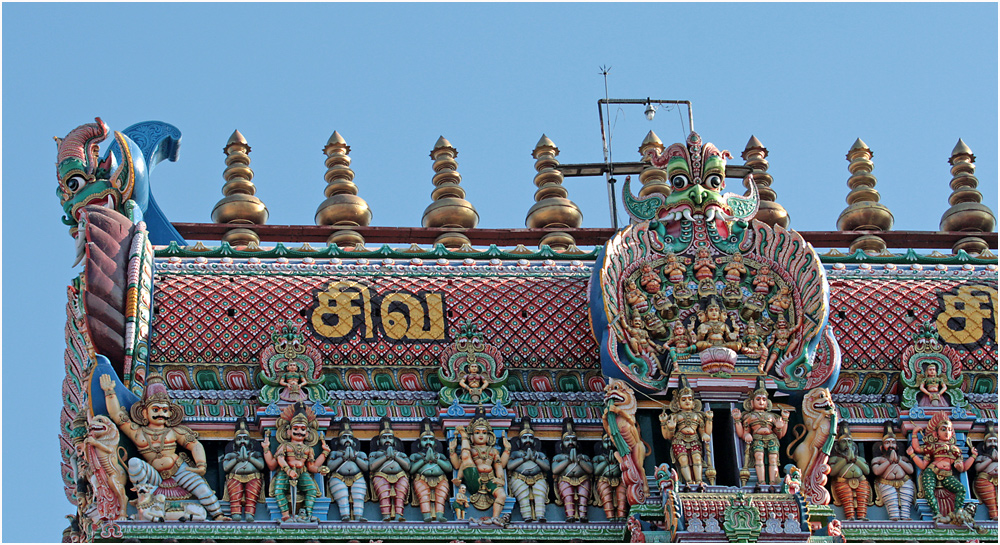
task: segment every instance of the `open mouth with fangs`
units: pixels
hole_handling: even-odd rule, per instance
[[[108,192],[103,192],[75,206],[73,211],[74,219],[79,223],[81,211],[88,205],[95,205],[104,207],[110,209],[115,209],[115,199],[109,190]]]

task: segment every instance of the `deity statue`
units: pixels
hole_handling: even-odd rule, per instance
[[[801,492],[802,483],[801,470],[794,464],[787,464],[785,467],[785,471],[786,475],[783,484],[782,493],[795,495]]]
[[[685,375],[681,375],[679,388],[675,390],[668,415],[665,407],[659,417],[662,436],[671,442],[671,461],[674,467],[678,466],[683,482],[688,485],[704,485],[703,474],[703,464],[710,466],[710,460],[706,459],[706,447],[710,445],[712,430],[712,410],[702,412],[702,402],[694,398],[694,393]]]
[[[659,292],[662,284],[660,277],[657,271],[655,271],[650,263],[644,263],[641,267],[641,276],[639,282],[640,286],[647,292],[651,294],[655,294]]]
[[[685,265],[678,258],[673,252],[669,252],[665,255],[667,261],[663,268],[663,273],[671,283],[676,284],[681,283],[684,279],[686,271]]]
[[[294,402],[299,401],[304,401],[308,399],[308,395],[303,392],[302,388],[306,383],[306,376],[299,371],[298,362],[294,361],[289,361],[279,376],[279,384],[285,387],[280,394],[282,400]]]
[[[541,441],[535,437],[535,432],[532,428],[530,418],[524,417],[521,421],[521,428],[512,445],[511,455],[508,464],[509,477],[508,481],[510,490],[516,498],[524,522],[545,522],[545,507],[547,503],[549,486],[545,475],[550,469],[550,463],[542,448]]]
[[[497,440],[489,421],[481,411],[477,411],[467,428],[459,426],[456,430],[461,441],[457,446],[454,437],[449,444],[452,465],[458,468],[459,474],[470,492],[470,502],[479,509],[486,510],[491,504],[493,517],[488,521],[494,524],[501,524],[501,515],[506,497],[504,490],[504,472],[510,456],[511,446],[507,438],[503,436],[503,453],[499,452],[495,446]]]
[[[780,286],[777,294],[769,300],[768,308],[772,316],[784,316],[793,303],[790,287]]]
[[[380,422],[379,435],[372,439],[371,452],[369,456],[369,466],[374,496],[378,498],[380,509],[384,522],[390,521],[395,517],[399,522],[404,520],[403,510],[409,490],[409,482],[410,458],[404,453],[402,441],[394,435],[390,418],[384,415]]]
[[[943,523],[956,522],[967,522],[972,519],[964,510],[965,498],[967,491],[956,474],[967,471],[973,464],[978,453],[974,447],[970,449],[970,457],[964,460],[961,450],[956,444],[953,425],[944,412],[935,412],[923,431],[923,445],[918,439],[918,432],[914,432],[907,452],[921,471],[921,485],[935,521]],[[954,498],[953,508],[947,510],[947,502],[938,497],[937,492],[940,488],[952,493]],[[923,454],[922,458],[916,454]]]
[[[772,412],[773,405],[768,395],[763,377],[757,377],[757,389],[750,392],[744,403],[745,415],[737,408],[731,409],[737,435],[748,445],[747,451],[753,458],[757,478],[758,486],[766,484],[779,484],[779,439],[786,435],[790,410],[782,409],[779,417]],[[765,479],[765,452],[767,456],[767,463],[769,479]],[[747,465],[751,461],[748,456]]]
[[[663,346],[671,351],[674,355],[674,360],[683,359],[696,350],[696,334],[691,326],[686,327],[682,320],[677,320],[672,327],[672,335]]]
[[[912,507],[916,493],[916,487],[912,478],[914,467],[912,461],[906,456],[898,453],[898,441],[891,423],[887,421],[881,443],[876,446],[872,463],[872,470],[876,477],[876,505],[881,505],[885,507],[891,520],[909,520]]]
[[[701,281],[712,278],[717,267],[712,258],[711,253],[707,248],[700,248],[696,253],[696,258],[693,265],[696,280]]]
[[[976,458],[975,467],[977,474],[973,487],[977,497],[987,508],[989,519],[998,520],[997,496],[998,484],[998,435],[994,423],[987,423],[987,431],[980,447],[982,451]]]
[[[197,498],[214,520],[230,520],[223,513],[219,500],[204,478],[207,467],[205,448],[198,440],[198,434],[189,428],[180,424],[184,416],[183,409],[169,398],[162,377],[152,372],[147,378],[144,396],[127,411],[120,406],[111,376],[106,374],[100,376],[100,385],[104,393],[109,416],[119,427],[122,433],[134,443],[143,459],[133,458],[129,461],[129,478],[137,487],[140,483],[163,489],[179,487]],[[177,452],[178,446],[188,450],[195,467],[189,466],[188,457]]]
[[[743,347],[741,350],[742,353],[752,358],[757,358],[762,360],[766,360],[768,349],[764,341],[764,337],[759,330],[755,321],[751,318],[747,323],[746,327],[743,332]]]
[[[412,476],[414,494],[419,503],[424,522],[443,522],[447,520],[444,513],[449,487],[449,475],[454,468],[436,437],[429,418],[424,418],[421,423],[419,436],[413,447],[413,452],[410,456],[410,465]]]
[[[768,294],[772,288],[776,285],[773,275],[769,266],[767,265],[763,265],[757,271],[752,282],[754,292],[764,295]]]
[[[650,312],[642,316],[644,328],[655,338],[665,338],[667,335],[666,328],[661,319],[657,315],[656,313]]]
[[[841,422],[838,427],[838,431],[828,462],[831,467],[830,475],[834,478],[831,488],[836,505],[842,506],[847,520],[867,520],[867,508],[871,495],[871,489],[866,477],[870,473],[870,469],[862,453],[853,438],[846,422]]]
[[[325,473],[329,470],[323,465],[331,449],[320,437],[315,413],[303,403],[299,402],[285,408],[277,420],[276,429],[276,436],[280,444],[273,455],[270,450],[270,436],[265,433],[263,444],[265,462],[271,471],[278,471],[273,481],[274,495],[283,521],[295,520],[301,522],[317,522],[318,518],[313,516],[312,512],[315,501],[320,494],[320,490],[312,474]],[[295,516],[297,492],[304,495],[304,506],[302,515]],[[317,458],[313,448],[318,442],[322,448],[322,452]]]
[[[566,513],[566,522],[587,522],[587,506],[590,498],[591,480],[594,470],[590,457],[579,452],[579,445],[575,431],[573,417],[566,417],[563,422],[563,430],[561,438],[561,443],[557,444],[557,453],[554,457],[552,469],[557,492]]]
[[[948,403],[944,400],[942,396],[948,390],[947,382],[944,377],[939,375],[938,365],[935,363],[928,363],[925,368],[924,373],[917,377],[917,381],[918,389],[925,395],[920,398],[920,405],[929,406],[948,406]]]
[[[365,473],[369,468],[368,455],[360,451],[360,443],[353,434],[349,420],[345,417],[340,420],[338,437],[334,442],[334,447],[330,451],[326,465],[329,469],[327,484],[329,496],[336,502],[342,522],[368,522],[363,516],[366,487]]]
[[[698,312],[698,317],[701,322],[697,329],[697,350],[701,351],[714,346],[721,346],[738,352],[741,347],[738,331],[734,331],[726,322],[726,318],[717,302],[712,298],[703,312]]]
[[[743,276],[747,273],[747,269],[743,262],[743,256],[739,253],[734,253],[731,257],[727,264],[725,265],[724,269],[725,279],[729,282],[741,283]]]
[[[490,384],[485,374],[481,374],[479,364],[475,361],[470,361],[466,367],[465,373],[460,377],[459,386],[469,393],[470,398],[474,404],[480,404],[483,393]]]
[[[226,490],[228,495],[232,520],[254,522],[255,513],[263,482],[262,473],[265,467],[263,452],[259,444],[252,440],[245,418],[239,417],[237,421],[233,440],[227,444],[222,462],[222,468],[226,475]]]
[[[662,352],[663,348],[651,340],[649,333],[645,328],[642,317],[637,316],[633,317],[631,325],[623,324],[624,329],[629,333],[628,340],[628,345],[630,349],[635,356],[640,357],[644,354],[648,355],[651,359],[655,358],[655,354]]]
[[[633,316],[640,316],[649,310],[649,302],[643,292],[639,290],[634,280],[629,280],[626,284],[625,299],[628,305],[633,311]]]
[[[675,303],[663,290],[653,296],[652,304],[659,317],[664,320],[670,321],[676,318],[680,311],[680,310]]]
[[[766,363],[759,368],[760,373],[768,373],[780,356],[794,350],[798,344],[798,340],[794,337],[797,331],[801,328],[802,324],[801,318],[797,321],[794,327],[791,326],[783,316],[778,318],[773,333],[774,337],[768,347],[770,351],[770,355]]]
[[[469,504],[469,500],[466,485],[460,484],[456,493],[455,494],[455,498],[453,502],[453,508],[456,514],[456,519],[460,521],[464,521]]]
[[[595,500],[599,506],[603,508],[606,518],[611,522],[624,522],[627,516],[629,508],[627,500],[627,488],[622,478],[622,471],[621,464],[614,455],[614,445],[612,439],[605,433],[602,437],[602,441],[597,445],[593,461],[596,480],[596,493]]]

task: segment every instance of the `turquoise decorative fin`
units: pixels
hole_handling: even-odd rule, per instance
[[[623,202],[628,213],[635,223],[649,220],[655,218],[658,211],[665,205],[666,201],[665,197],[659,194],[650,195],[643,198],[638,198],[634,197],[630,189],[630,176],[627,176],[623,185]]]
[[[752,174],[748,174],[745,180],[750,190],[750,195],[745,197],[732,193],[728,193],[722,197],[730,209],[734,219],[740,219],[747,220],[753,218],[756,214],[759,208],[760,199],[756,183],[753,181]]]

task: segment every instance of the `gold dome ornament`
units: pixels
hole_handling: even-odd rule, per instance
[[[670,186],[667,182],[667,175],[666,171],[648,164],[639,175],[639,179],[643,186],[639,191],[639,197],[642,198],[654,193],[663,195],[665,197],[669,196],[672,190]],[[644,163],[650,163],[650,156],[660,156],[665,148],[661,140],[653,131],[649,131],[640,146],[638,151]]]
[[[992,232],[997,219],[990,208],[982,203],[982,194],[977,190],[978,180],[975,176],[975,157],[967,145],[960,138],[952,152],[950,159],[952,179],[950,185],[952,192],[949,198],[950,207],[942,216],[939,227],[941,231],[957,231],[973,233]],[[958,240],[953,246],[952,251],[956,253],[961,249],[971,254],[979,254],[989,249],[986,241],[979,237],[971,236]]]
[[[846,157],[850,163],[848,167],[851,176],[847,181],[850,191],[846,199],[848,206],[840,215],[837,222],[837,230],[846,231],[867,230],[865,231],[887,231],[891,229],[894,219],[889,209],[879,202],[880,196],[875,187],[877,182],[876,177],[872,174],[873,164],[871,160],[874,154],[859,137],[849,151]],[[859,249],[869,253],[880,253],[886,249],[886,244],[881,237],[873,234],[858,237],[852,243],[849,251],[852,253]]]
[[[753,181],[757,186],[760,202],[758,211],[754,218],[770,226],[779,225],[784,228],[788,228],[790,221],[789,215],[782,205],[776,202],[776,192],[770,187],[774,179],[767,172],[769,164],[766,158],[769,153],[759,139],[752,135],[741,155],[745,162],[746,166],[752,168]],[[749,196],[752,191],[748,186],[744,196]],[[744,184],[746,187],[748,181],[744,180]]]
[[[327,242],[343,248],[351,248],[364,245],[364,238],[349,227],[368,226],[372,219],[372,213],[366,201],[362,198],[357,196],[358,188],[353,182],[355,172],[350,168],[351,160],[349,156],[351,148],[337,131],[334,131],[323,150],[326,156],[325,165],[327,169],[325,176],[327,184],[324,193],[327,198],[319,205],[315,215],[315,224],[346,228],[335,232],[328,238]]]
[[[268,210],[262,201],[255,196],[256,188],[252,181],[254,174],[249,166],[250,162],[249,153],[251,149],[246,140],[239,131],[235,130],[223,150],[227,167],[222,174],[225,180],[222,190],[224,197],[216,203],[211,215],[213,222],[225,224],[244,225],[265,224],[268,218]],[[239,227],[227,231],[221,239],[233,246],[258,246],[260,238],[251,228]]]
[[[455,158],[458,152],[442,135],[437,141],[429,156],[434,160],[433,167],[435,174],[431,180],[435,187],[431,195],[433,201],[423,212],[422,223],[423,227],[453,228],[457,231],[440,235],[435,242],[445,245],[448,249],[455,249],[472,243],[460,230],[475,228],[480,218],[473,205],[465,199],[465,191],[460,186],[461,176],[457,171],[458,164]]]
[[[526,227],[533,229],[550,228],[560,229],[577,228],[582,224],[582,213],[576,204],[567,198],[569,193],[562,184],[564,175],[556,168],[559,164],[557,158],[559,150],[549,138],[543,134],[532,153],[536,161],[534,166],[537,172],[533,181],[537,188],[534,197],[536,202],[528,211],[525,222]],[[543,235],[538,246],[547,245],[556,251],[564,251],[575,245],[575,240],[570,234],[563,232],[551,232]]]

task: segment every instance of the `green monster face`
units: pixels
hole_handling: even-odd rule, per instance
[[[130,147],[121,133],[115,132],[115,139],[123,153],[122,165],[116,168],[114,156],[109,152],[103,161],[98,160],[99,144],[108,136],[109,128],[97,117],[94,123],[86,124],[76,128],[63,139],[57,139],[57,178],[59,184],[56,191],[64,210],[63,224],[71,226],[70,234],[76,236],[81,211],[84,206],[96,205],[121,211],[123,203],[132,196],[135,180]]]

